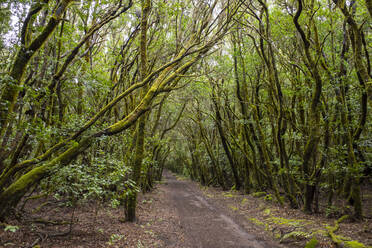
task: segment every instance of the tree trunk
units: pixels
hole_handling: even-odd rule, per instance
[[[146,114],[140,117],[137,128],[136,146],[135,151],[135,156],[133,164],[133,180],[138,187],[140,185],[141,173],[142,161],[144,157],[144,142],[145,138],[146,118]],[[140,72],[141,80],[145,80],[147,73],[147,25],[150,8],[151,0],[143,0],[141,3],[142,11],[141,26],[140,49],[140,62],[141,68]],[[126,213],[126,221],[134,222],[136,218],[136,212],[137,190],[131,189],[127,200]],[[147,87],[144,87],[142,95],[146,94]]]

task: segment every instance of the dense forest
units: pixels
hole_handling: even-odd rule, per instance
[[[372,185],[372,126],[371,117],[372,87],[370,55],[372,42],[371,29],[372,1],[318,0],[171,0],[112,1],[108,0],[77,1],[67,0],[0,0],[0,221],[13,216],[31,198],[52,196],[67,199],[72,206],[93,199],[122,207],[124,220],[136,220],[136,205],[138,192],[149,192],[160,179],[165,168],[186,176],[205,185],[237,190],[247,194],[255,192],[271,192],[274,201],[310,213],[325,213],[339,208],[336,203],[341,201],[356,221],[364,218],[363,189]]]

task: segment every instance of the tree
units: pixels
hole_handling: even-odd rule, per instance
[[[151,109],[156,98],[159,94],[177,89],[178,78],[188,71],[212,49],[214,45],[222,39],[230,27],[232,19],[240,5],[235,2],[221,4],[221,11],[217,17],[213,16],[213,11],[219,1],[215,1],[211,7],[200,2],[199,8],[193,13],[198,17],[189,28],[184,31],[184,42],[183,47],[177,50],[160,62],[157,68],[145,74],[146,69],[143,62],[139,80],[128,87],[101,107],[96,113],[74,132],[63,137],[54,137],[58,142],[53,142],[47,150],[33,158],[24,160],[13,165],[6,166],[1,175],[1,208],[0,217],[4,218],[12,207],[16,206],[22,197],[30,188],[44,178],[50,176],[52,172],[67,165],[100,138],[121,133],[134,125],[139,118]],[[92,125],[96,125],[98,120],[105,122],[111,120],[105,117],[120,101],[138,88],[144,89],[140,99],[137,104],[133,105],[126,115],[112,124],[105,124],[97,130],[92,129]],[[143,35],[146,30],[146,24],[142,22],[141,49],[146,49],[145,43],[147,39]],[[140,54],[142,62],[146,61],[146,56],[143,50]],[[132,5],[132,1],[123,9],[128,10]],[[143,160],[139,156],[137,165]],[[48,111],[54,114],[54,107]],[[149,11],[145,5],[145,12]],[[138,148],[143,145],[139,143]],[[139,176],[137,171],[135,175]],[[86,42],[88,39],[83,38]]]

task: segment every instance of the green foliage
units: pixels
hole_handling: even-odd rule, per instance
[[[327,217],[332,218],[338,218],[342,216],[342,211],[339,207],[335,206],[332,205],[332,206],[327,207],[325,211],[326,211],[325,213]]]
[[[50,176],[42,181],[42,189],[61,198],[65,197],[73,204],[91,199],[111,199],[112,206],[118,206],[123,198],[141,188],[149,191],[155,178],[159,181],[164,167],[208,185],[219,186],[226,190],[232,187],[237,178],[244,182],[244,190],[267,201],[284,200],[278,193],[273,195],[263,192],[285,192],[293,207],[301,207],[305,198],[304,186],[313,185],[322,196],[326,193],[340,192],[347,197],[351,195],[349,182],[371,181],[372,159],[371,118],[363,115],[363,93],[367,91],[363,85],[370,84],[370,74],[365,82],[360,82],[361,69],[357,67],[355,33],[342,12],[332,1],[322,1],[304,5],[299,22],[310,43],[307,51],[294,23],[295,12],[299,9],[296,1],[260,1],[251,3],[252,12],[244,7],[237,11],[240,21],[224,25],[225,19],[212,19],[217,16],[226,18],[229,11],[217,15],[220,5],[213,12],[206,1],[152,1],[147,38],[148,73],[160,68],[176,57],[180,49],[187,48],[189,53],[174,65],[178,69],[191,57],[196,56],[201,59],[187,70],[177,73],[176,80],[167,83],[167,88],[151,97],[151,102],[147,107],[145,149],[139,186],[129,179],[137,131],[128,127],[126,133],[103,138],[110,126],[138,112],[138,104],[143,100],[144,86],[134,90],[99,117],[97,121],[74,140],[78,143],[82,137],[101,137],[86,152],[61,169],[58,164]],[[0,97],[6,88],[15,89],[19,94],[14,95],[15,109],[9,116],[9,127],[2,126],[0,158],[0,173],[11,164],[36,159],[21,170],[7,178],[10,184],[32,169],[41,166],[58,157],[67,147],[56,149],[49,155],[41,159],[37,158],[59,142],[76,133],[107,104],[141,80],[139,52],[140,40],[137,28],[141,18],[136,11],[140,9],[140,2],[134,1],[133,7],[105,25],[85,41],[75,55],[71,52],[96,24],[112,14],[106,11],[113,10],[119,1],[102,0],[82,1],[78,4],[71,4],[62,21],[25,67],[24,76],[19,82],[10,77],[9,73],[20,51],[21,29],[33,0],[11,1],[7,0],[0,3]],[[353,18],[364,38],[360,54],[361,65],[368,65],[367,53],[372,37],[366,24],[370,18],[364,1],[359,1],[350,10]],[[49,1],[35,17],[28,30],[31,40],[40,35],[59,1]],[[226,134],[227,145],[237,172],[235,178],[217,129],[217,111],[221,114],[221,125]],[[350,210],[337,205],[320,210],[330,217],[339,217]],[[225,33],[200,54],[195,53],[222,27],[228,27]],[[177,126],[170,130],[176,114],[184,103],[188,103]],[[321,80],[320,100],[313,114],[316,85]],[[73,59],[59,79],[55,75],[72,55]],[[205,28],[191,47],[187,47],[201,26]],[[158,71],[147,84],[153,85],[162,73]],[[309,158],[305,156],[308,145],[313,143]],[[11,102],[2,100],[0,107],[6,107]],[[361,137],[356,137],[356,131],[362,127]],[[347,200],[334,194],[342,204]],[[202,18],[212,12],[209,20]],[[268,7],[265,13],[262,3]]]
[[[262,222],[255,218],[249,218],[248,220],[255,224],[259,226],[265,226],[268,224],[266,224],[263,222]]]
[[[15,232],[20,228],[18,226],[6,225],[4,229],[4,231],[9,231],[14,233]]]
[[[286,219],[286,218],[271,216],[273,217],[268,218],[268,220],[277,224],[288,226],[291,226],[300,227],[304,225],[312,223],[311,222],[311,221],[304,219]]]
[[[319,241],[314,237],[312,237],[312,239],[306,243],[305,247],[303,248],[316,248],[319,243]]]
[[[116,159],[111,155],[101,151],[102,152],[91,161],[91,162],[85,157],[75,163],[57,170],[52,176],[43,182],[43,189],[54,194],[57,199],[62,198],[67,198],[67,204],[71,205],[84,202],[91,199],[104,200],[112,200],[112,206],[116,207],[124,197],[133,191],[139,191],[139,190],[135,183],[129,179],[130,168],[120,160]]]
[[[110,237],[109,242],[108,240],[107,245],[111,246],[115,244],[120,241],[120,240],[124,238],[124,235],[118,234],[112,234]]]
[[[259,198],[262,197],[266,196],[268,194],[265,192],[255,192],[251,194],[253,195],[251,196]]]
[[[289,233],[288,233],[283,236],[280,240],[281,243],[290,241],[291,240],[296,240],[294,241],[308,239],[311,235],[308,233],[300,231],[294,231]]]
[[[272,201],[273,199],[271,194],[267,194],[264,198],[265,201]]]
[[[366,248],[368,247],[363,244],[357,241],[345,241],[345,248]]]

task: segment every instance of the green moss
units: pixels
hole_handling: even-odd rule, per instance
[[[230,206],[228,207],[234,211],[237,211],[238,209],[238,208],[232,205],[228,205]]]
[[[264,198],[265,201],[272,201],[273,199],[271,194],[267,194]]]
[[[207,196],[209,198],[214,198],[214,195],[206,193],[205,192],[205,196]]]
[[[225,192],[221,194],[225,197],[231,198],[236,196],[234,195],[230,192],[226,192],[225,194]]]
[[[328,234],[329,233],[325,230],[321,229],[312,229],[311,231],[314,235],[317,234],[323,236],[327,236]]]
[[[268,225],[266,224],[263,222],[262,222],[259,220],[255,218],[247,218],[249,221],[259,226],[263,226]]]
[[[251,196],[259,198],[265,196],[266,196],[267,193],[265,192],[256,192],[251,194],[253,195]]]
[[[314,237],[309,241],[307,242],[304,248],[315,248],[318,244],[319,243],[317,239]]]
[[[358,241],[352,240],[350,238],[339,235],[336,235],[335,233],[339,228],[339,224],[347,218],[348,218],[348,215],[345,215],[335,221],[335,226],[331,227],[326,227],[328,231],[328,234],[331,238],[334,243],[338,246],[344,247],[347,248],[366,248],[368,247]]]
[[[176,175],[176,179],[180,181],[186,181],[187,179],[187,178],[181,175]]]
[[[299,219],[288,219],[280,217],[270,217],[272,218],[268,218],[268,220],[276,224],[284,225],[289,226],[302,226],[307,224],[311,224],[312,222],[307,220]]]
[[[271,210],[268,208],[263,211],[264,215],[266,215],[266,216],[271,214]]]
[[[345,244],[345,248],[368,248],[365,245],[357,241],[345,241],[344,244]]]
[[[294,231],[284,235],[281,239],[280,242],[284,242],[290,240],[301,240],[308,239],[310,236],[310,234],[302,231]]]

